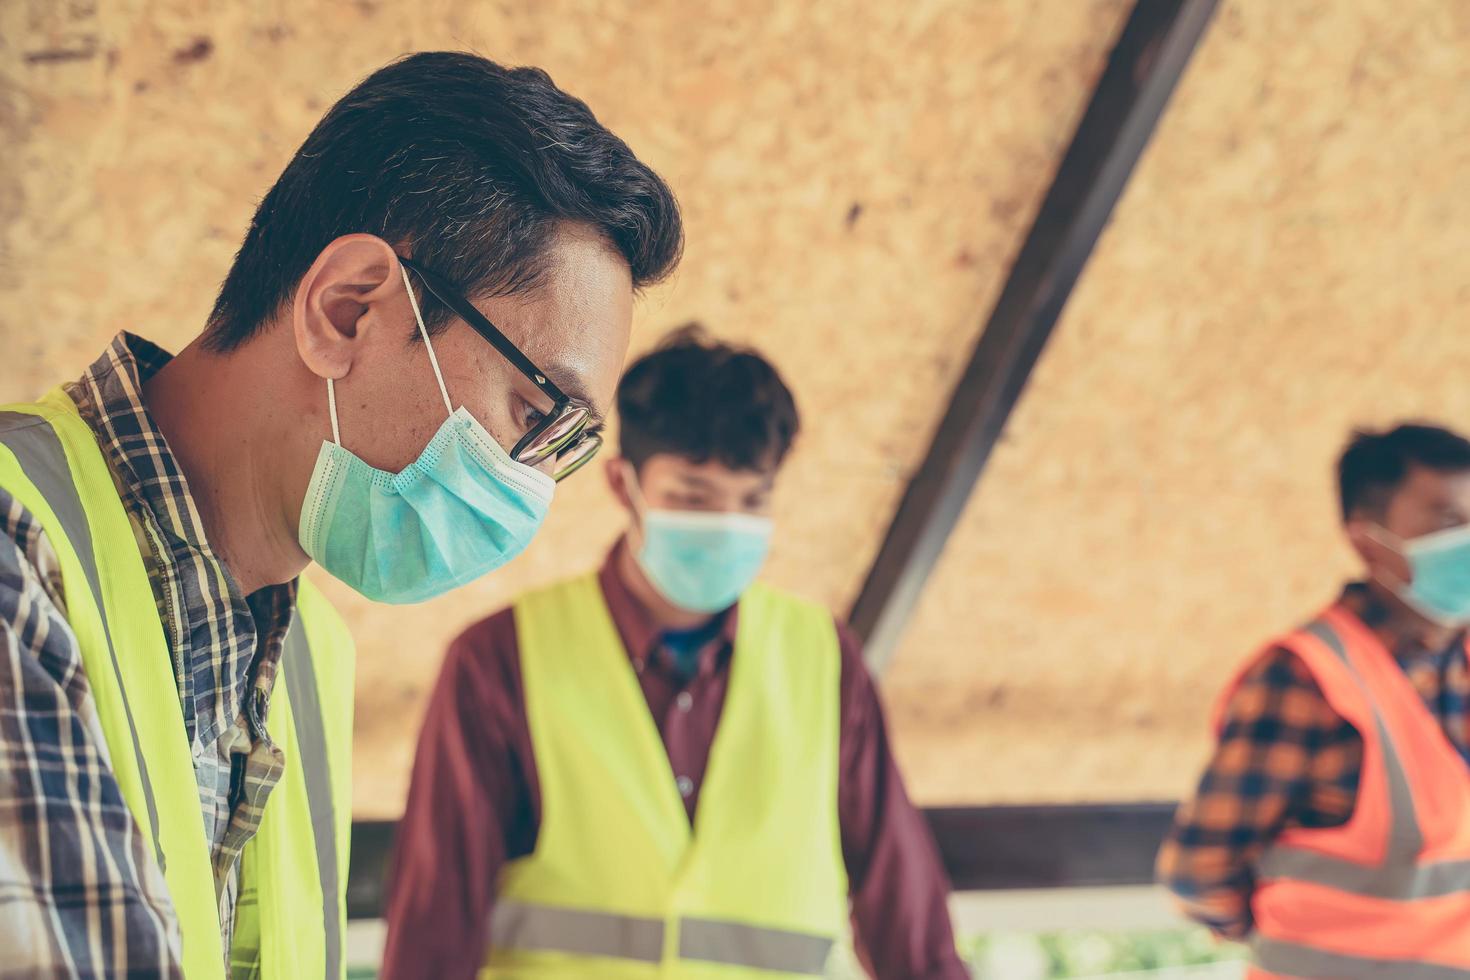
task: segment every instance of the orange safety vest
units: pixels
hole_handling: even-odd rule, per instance
[[[1344,826],[1325,829],[1288,828],[1279,834],[1255,865],[1251,980],[1269,978],[1435,980],[1470,980],[1470,771],[1391,654],[1358,618],[1336,606],[1310,624],[1274,644],[1294,651],[1308,668],[1331,707],[1357,730],[1365,743],[1362,770],[1353,815]],[[1252,664],[1248,664],[1226,690],[1216,712],[1217,729],[1223,724],[1225,706]]]

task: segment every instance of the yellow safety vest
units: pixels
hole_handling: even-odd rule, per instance
[[[767,978],[822,975],[835,945],[845,940],[850,910],[837,807],[840,681],[840,650],[831,614],[811,604],[756,585],[742,599],[729,685],[692,831],[667,754],[595,577],[587,576],[526,596],[515,607],[526,703],[543,809],[535,852],[505,868],[492,921],[491,951],[482,978],[557,978]]]
[[[140,550],[109,468],[91,430],[69,397],[58,388],[36,403],[0,407],[0,484],[27,508],[44,529],[59,558],[69,623],[77,639],[118,786],[162,867],[180,925],[184,974],[191,980],[224,977],[226,968],[210,855],[169,647]],[[261,978],[344,978],[345,889],[350,829],[350,780],[354,651],[348,630],[326,600],[304,580],[298,592],[299,621],[290,628],[271,707],[271,734],[286,755],[286,770],[268,800],[259,831],[243,850],[234,945],[258,949]]]

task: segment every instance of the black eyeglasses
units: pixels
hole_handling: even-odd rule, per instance
[[[512,459],[529,466],[539,466],[554,458],[552,475],[555,480],[562,481],[590,461],[602,445],[601,436],[589,429],[592,419],[592,409],[585,401],[566,395],[516,347],[514,343],[443,278],[409,259],[399,256],[402,265],[418,277],[429,292],[485,339],[521,373],[552,401],[552,409],[518,441],[511,453]]]

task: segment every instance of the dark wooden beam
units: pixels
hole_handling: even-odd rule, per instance
[[[968,362],[955,387],[925,457],[909,483],[849,618],[866,639],[871,664],[881,668],[895,647],[923,587],[967,501],[1076,282],[1215,9],[1217,0],[1137,0]]]
[[[1070,887],[1139,885],[1151,882],[1154,856],[1168,828],[1174,809],[1174,804],[1146,803],[1114,805],[971,807],[928,808],[924,811],[951,882],[957,891]],[[381,915],[396,826],[394,821],[354,821],[347,899],[349,919],[375,918]]]
[[[1172,820],[1175,804],[1148,803],[1100,805],[932,808],[924,810],[954,888],[958,891],[1142,885],[1152,883],[1155,856]]]
[[[370,919],[383,915],[387,880],[392,858],[397,822],[389,820],[353,820],[346,903],[348,919]]]

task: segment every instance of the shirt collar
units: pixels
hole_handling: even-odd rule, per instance
[[[1428,656],[1442,656],[1465,645],[1466,635],[1464,630],[1456,631],[1444,642],[1441,631],[1422,623],[1409,623],[1400,615],[1366,582],[1352,582],[1344,588],[1339,604],[1359,619],[1402,664]]]
[[[204,543],[201,523],[181,469],[142,399],[144,386],[173,356],[146,339],[121,331],[68,391],[95,433],[126,492],[132,492],[148,510],[158,528],[176,543],[198,546]]]
[[[237,583],[209,545],[198,510],[179,464],[148,410],[142,393],[145,383],[172,359],[170,354],[144,339],[123,331],[67,391],[93,432],[108,462],[129,515],[146,529],[160,581],[149,571],[154,587],[176,601],[160,601],[160,612],[175,649],[185,705],[185,727],[198,742],[209,744],[234,720],[249,683],[252,661],[259,661],[255,677],[268,692],[281,645],[257,644],[256,609],[267,615],[260,626],[268,637],[282,637],[291,617],[297,583],[269,587],[252,597],[255,610],[240,593]]]
[[[636,664],[642,662],[655,663],[660,650],[663,632],[647,610],[634,595],[622,577],[622,554],[629,547],[625,536],[617,542],[606,557],[599,573],[599,582],[615,626],[630,656]],[[738,604],[717,615],[723,617],[717,643],[713,645],[717,650],[729,650],[733,648],[738,629]]]

